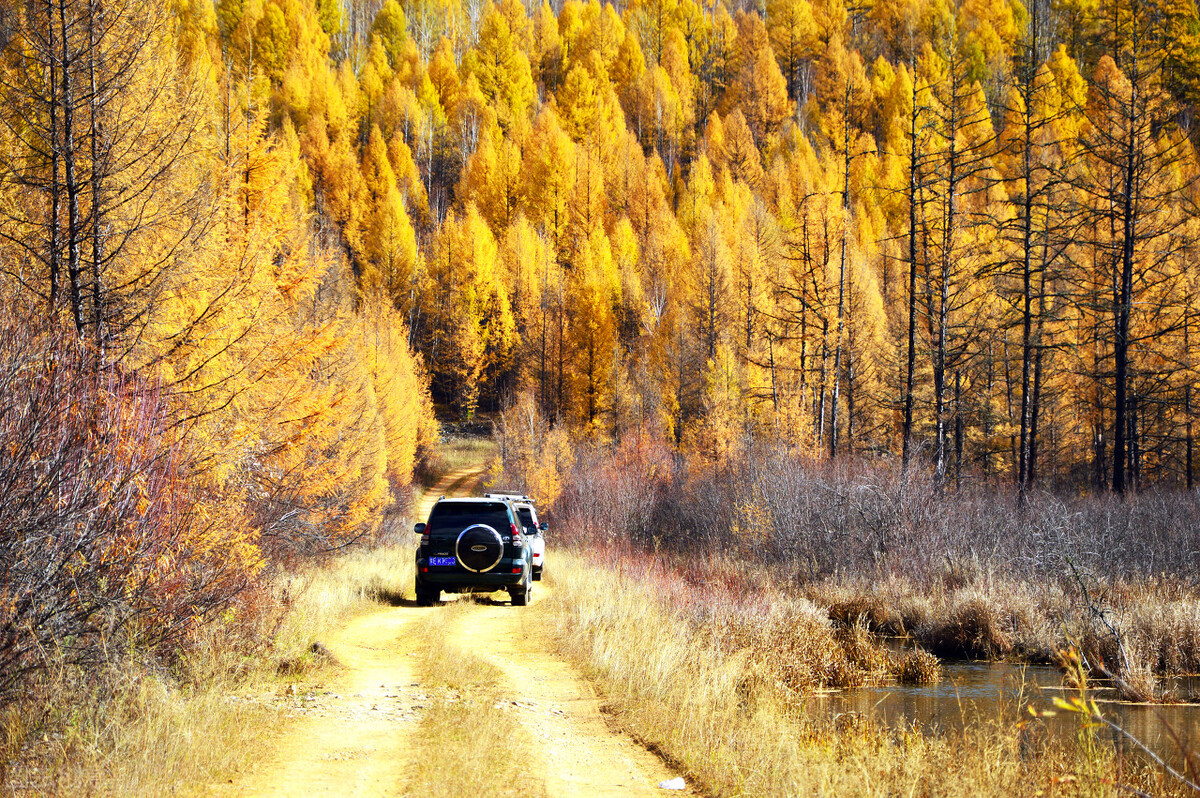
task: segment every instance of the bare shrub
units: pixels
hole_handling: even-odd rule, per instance
[[[586,546],[635,546],[666,555],[674,567],[694,582],[719,583],[734,591],[756,591],[764,585],[784,586],[824,607],[836,624],[853,625],[861,620],[873,634],[910,635],[927,648],[945,655],[1048,661],[1070,634],[1078,639],[1092,633],[1080,585],[1086,584],[1120,617],[1121,633],[1132,638],[1153,672],[1200,671],[1200,605],[1194,575],[1200,562],[1200,494],[1153,492],[1124,498],[1030,493],[1019,503],[1015,493],[976,483],[955,492],[940,486],[922,469],[844,458],[830,462],[781,444],[746,444],[724,462],[693,461],[655,441],[632,435],[617,446],[580,444],[552,513],[563,540]]]
[[[664,521],[658,511],[672,504],[664,494],[675,483],[674,463],[660,446],[633,439],[622,445],[616,461],[597,451],[581,453],[552,511],[557,536],[565,536],[565,541],[654,545],[664,534]]]
[[[54,661],[98,665],[110,659],[110,652],[182,643],[189,630],[226,606],[244,584],[247,573],[224,551],[211,547],[205,520],[181,475],[182,452],[168,439],[165,410],[156,393],[113,368],[97,368],[90,350],[72,338],[11,325],[0,328],[0,544],[0,699],[19,690],[24,677]]]
[[[866,629],[876,634],[891,635],[903,634],[905,627],[903,619],[881,596],[855,593],[849,597],[831,604],[829,608],[829,617],[843,626],[861,625]]]

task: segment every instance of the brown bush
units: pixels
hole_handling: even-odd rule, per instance
[[[1003,657],[1012,651],[1012,641],[1003,628],[993,605],[980,595],[972,595],[961,601],[950,611],[949,616],[930,633],[929,641],[935,652],[948,656],[963,656],[971,658],[990,659]]]
[[[829,610],[829,617],[842,626],[849,627],[861,624],[870,632],[883,635],[897,635],[904,634],[906,626],[901,616],[877,595],[857,594],[845,600],[832,604]]]
[[[890,673],[892,657],[890,652],[876,642],[864,624],[858,623],[838,629],[836,638],[846,657],[855,667],[864,672],[871,681],[878,681],[884,679]]]
[[[707,618],[697,620],[721,651],[744,655],[748,673],[754,673],[756,679],[772,681],[791,691],[800,692],[827,687],[845,688],[890,681],[894,672],[893,655],[879,643],[863,624],[834,629],[815,606],[803,602],[777,605],[764,612],[753,604],[740,606],[729,604]]]
[[[836,641],[832,629],[810,614],[801,610],[756,613],[752,609],[730,607],[711,619],[711,632],[720,649],[729,652],[744,652],[748,670],[773,680],[791,690],[799,692],[830,685],[844,686],[854,668]]]
[[[935,684],[941,680],[942,674],[941,664],[937,657],[927,651],[918,647],[898,655],[893,658],[891,669],[892,674],[899,684],[916,685]]]

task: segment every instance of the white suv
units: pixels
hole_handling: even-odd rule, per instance
[[[520,524],[524,527],[529,539],[533,557],[532,562],[532,578],[535,582],[541,580],[544,568],[544,553],[545,547],[544,532],[549,528],[545,522],[539,522],[534,501],[526,495],[497,493],[488,493],[485,498],[511,502],[518,514]]]

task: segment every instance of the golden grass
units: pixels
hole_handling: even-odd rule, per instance
[[[241,769],[262,754],[263,731],[279,718],[277,709],[236,695],[247,676],[244,654],[233,647],[207,640],[171,673],[131,657],[91,668],[57,667],[31,682],[24,698],[0,712],[0,755],[11,770],[0,769],[0,788],[15,794],[179,795],[204,791],[199,785],[211,784]]]
[[[423,682],[430,691],[430,700],[422,715],[416,736],[417,744],[406,794],[431,798],[457,798],[461,796],[537,796],[545,791],[529,771],[530,745],[523,734],[517,733],[517,722],[501,690],[502,674],[494,665],[447,641],[445,629],[453,624],[455,615],[472,611],[471,602],[463,600],[447,604],[429,615],[419,628]]]
[[[280,578],[274,588],[276,600],[286,609],[272,641],[275,655],[281,663],[303,663],[312,659],[312,648],[352,614],[376,602],[395,603],[414,597],[415,568],[413,546],[398,545],[353,550],[328,561],[322,566],[309,568]]]
[[[277,579],[269,593],[282,609],[276,627],[256,631],[271,640],[267,648],[250,653],[218,623],[169,671],[131,658],[89,670],[59,668],[33,683],[26,700],[0,712],[0,786],[14,792],[117,795],[203,794],[204,787],[248,766],[262,754],[264,728],[272,728],[280,718],[275,708],[242,696],[260,693],[279,678],[294,678],[322,664],[313,647],[353,614],[378,601],[393,602],[412,597],[413,559],[409,546],[355,550]]]
[[[170,680],[141,673],[111,673],[111,682],[98,694],[76,687],[63,690],[49,699],[57,704],[51,711],[61,715],[58,732],[47,737],[39,752],[40,768],[24,775],[42,790],[49,787],[57,794],[163,795],[203,791],[198,785],[211,784],[246,766],[262,753],[262,729],[272,726],[279,716],[273,708],[232,697],[224,685],[210,683],[199,689],[183,690]]]
[[[868,718],[847,715],[834,720],[811,716],[777,678],[755,666],[755,651],[720,645],[708,625],[710,616],[671,598],[662,576],[604,569],[561,551],[555,553],[554,591],[546,602],[561,649],[595,681],[619,719],[636,736],[673,760],[705,791],[715,795],[963,795],[984,796],[1043,795],[1116,795],[1113,752],[1088,737],[1087,745],[1067,750],[1000,719],[983,721],[963,731],[936,736],[886,729]],[[1151,772],[1128,763],[1120,777],[1160,795],[1172,789]]]

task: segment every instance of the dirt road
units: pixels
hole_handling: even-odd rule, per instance
[[[505,675],[504,694],[515,706],[515,716],[531,742],[538,761],[533,774],[543,784],[547,796],[641,796],[681,794],[659,789],[658,784],[675,777],[659,759],[625,736],[614,732],[607,726],[594,691],[573,667],[551,652],[544,635],[537,630],[539,618],[535,605],[553,589],[537,583],[533,608],[514,608],[505,603],[474,606],[446,631],[453,643],[496,665]]]
[[[411,794],[405,786],[413,756],[412,737],[427,697],[420,680],[420,654],[413,642],[413,630],[421,623],[445,623],[443,630],[453,644],[495,664],[505,674],[500,696],[513,707],[511,715],[535,752],[530,777],[550,796],[627,796],[687,794],[662,790],[656,785],[675,776],[657,757],[607,726],[592,688],[571,666],[552,652],[538,606],[553,587],[545,581],[535,585],[533,606],[518,609],[505,603],[472,603],[465,611],[448,613],[446,607],[418,608],[410,604],[374,609],[351,620],[326,644],[339,665],[322,675],[323,684],[305,684],[283,699],[295,704],[290,727],[279,735],[270,759],[220,791],[224,795],[251,796],[335,795],[384,796]],[[472,492],[481,478],[478,469],[453,473],[435,487],[417,509],[416,517],[424,517],[438,496]]]

